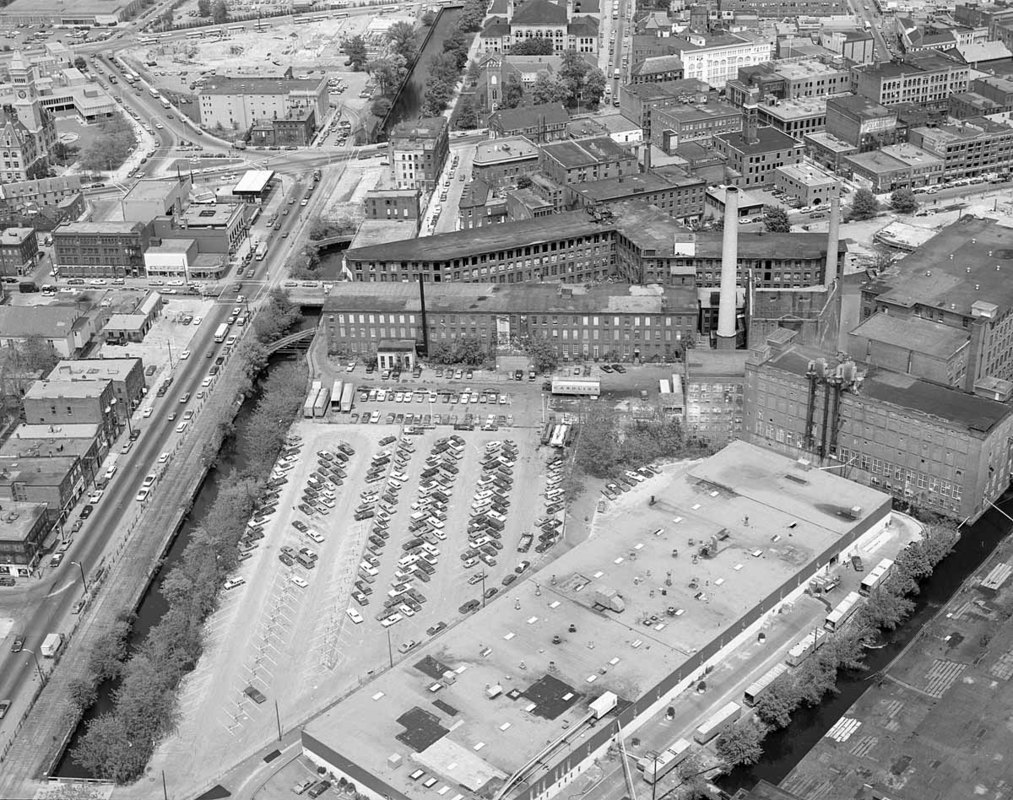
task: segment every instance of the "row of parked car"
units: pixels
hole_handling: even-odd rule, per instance
[[[650,466],[646,466],[635,470],[627,470],[615,476],[612,480],[608,481],[602,489],[602,493],[608,500],[614,500],[623,493],[628,491],[652,476],[659,474],[659,469]]]
[[[473,500],[468,531],[468,546],[460,555],[466,569],[476,566],[480,560],[486,567],[496,566],[499,553],[503,548],[502,536],[510,504],[509,496],[513,482],[513,470],[517,457],[517,446],[512,440],[487,442],[481,464],[482,470]],[[484,583],[487,576],[484,569],[468,577],[469,584]],[[460,607],[463,614],[478,609],[480,604],[478,600],[470,600]],[[487,587],[484,592],[484,599],[489,599],[499,592],[497,587]],[[515,573],[504,578],[503,585],[508,585],[518,578]]]

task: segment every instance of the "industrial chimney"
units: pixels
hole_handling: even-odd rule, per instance
[[[828,233],[825,283],[828,285],[839,277],[838,272],[839,229],[840,219],[840,204],[839,189],[832,192],[831,203],[831,210]]]
[[[759,90],[751,86],[745,99],[743,107],[743,140],[745,144],[754,144],[758,142],[757,127],[758,129],[758,112]]]
[[[736,302],[737,268],[738,256],[737,248],[739,191],[736,187],[727,187],[725,193],[724,221],[717,337],[717,348],[722,349],[735,349],[737,342]]]
[[[420,315],[423,334],[423,356],[428,358],[429,352],[429,336],[424,285],[424,274],[420,272],[418,276],[420,307]]]

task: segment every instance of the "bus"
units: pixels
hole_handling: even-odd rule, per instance
[[[149,86],[148,91],[152,98],[157,99],[160,97],[159,93],[157,89]]]
[[[353,405],[355,388],[351,381],[344,384],[342,391],[340,407],[342,413],[350,413]]]
[[[159,94],[156,98],[162,106],[163,108],[167,109],[171,109],[171,103],[163,96]]]
[[[700,744],[706,744],[732,725],[739,717],[741,713],[741,708],[736,702],[729,702],[694,731],[694,739]]]
[[[655,757],[641,757],[636,765],[642,770],[645,782],[653,784],[662,779],[674,768],[684,761],[690,754],[691,743],[687,739],[680,738],[670,747],[660,753]]]
[[[811,634],[808,634],[801,639],[790,649],[786,658],[786,663],[791,667],[797,667],[807,658],[825,643],[827,634],[825,630],[821,628],[815,628]]]
[[[255,257],[257,261],[262,261],[266,255],[268,248],[267,241],[262,241],[257,244],[255,251]]]
[[[894,563],[891,559],[885,558],[879,562],[861,582],[859,591],[861,595],[868,596],[874,591],[877,586],[881,585],[889,575]]]
[[[293,19],[293,24],[307,24],[311,22],[311,18],[304,16],[298,16]]]
[[[216,329],[214,336],[214,341],[220,343],[224,342],[228,334],[230,327],[227,323],[221,323]]]
[[[861,599],[860,593],[854,592],[850,592],[825,619],[824,627],[831,633],[840,630],[851,616],[858,610]]]
[[[662,395],[671,394],[671,387],[669,382],[667,378],[659,379],[659,393]]]
[[[569,426],[563,424],[555,426],[549,442],[549,445],[553,447],[560,448],[564,447]]]
[[[236,26],[231,26],[226,29],[231,33],[241,32],[245,29],[243,25],[234,25]]]
[[[551,381],[551,393],[554,395],[563,395],[589,397],[596,400],[600,394],[600,381],[596,380],[586,379],[581,380],[575,379],[553,378]]]
[[[343,384],[342,380],[337,379],[333,382],[330,399],[332,412],[338,412],[340,409],[342,394]]]
[[[199,39],[204,37],[204,32],[196,32],[186,33],[186,38],[191,39]]]
[[[313,414],[314,417],[321,417],[325,416],[327,410],[330,402],[330,389],[326,387],[322,387],[319,391],[314,401]]]
[[[154,44],[158,41],[156,38],[148,37],[139,37],[138,42],[143,45],[149,45]]]
[[[751,707],[755,705],[762,696],[770,687],[773,682],[787,671],[787,665],[779,663],[760,678],[745,689],[743,698],[746,705]]]

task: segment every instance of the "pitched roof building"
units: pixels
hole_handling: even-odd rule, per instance
[[[494,3],[479,38],[479,49],[485,53],[506,53],[513,44],[534,38],[543,38],[553,43],[554,53],[559,54],[569,49],[581,53],[597,54],[598,49],[599,25],[599,8],[597,0],[568,0],[564,3],[551,0],[528,0],[518,3],[513,0]]]

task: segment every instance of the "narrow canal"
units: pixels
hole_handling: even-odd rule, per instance
[[[220,489],[228,484],[233,474],[244,471],[247,465],[237,454],[236,448],[228,440],[223,447],[216,465],[208,473],[195,499],[191,509],[141,600],[128,643],[131,652],[142,643],[150,630],[157,625],[167,610],[167,604],[161,589],[163,580],[179,560],[194,530],[200,527],[214,504]],[[86,731],[88,722],[111,710],[118,681],[112,680],[99,685],[96,702],[86,712],[75,730],[54,771],[55,776],[65,778],[84,778],[95,777],[73,759],[72,753]],[[249,434],[250,416],[260,396],[259,388],[246,398],[235,419],[235,435],[238,439]],[[272,369],[302,356],[278,356],[272,358],[258,386],[262,385]],[[298,330],[317,325],[319,309],[309,314],[305,309]]]
[[[921,585],[921,591],[914,598],[915,610],[904,625],[893,631],[885,633],[879,643],[883,647],[867,651],[865,671],[842,674],[838,682],[839,694],[827,697],[818,708],[803,708],[796,712],[789,726],[767,737],[764,743],[764,755],[757,764],[747,768],[737,768],[716,783],[731,795],[740,788],[751,788],[762,778],[776,785],[784,779],[847,710],[873,683],[877,673],[888,665],[949,600],[968,576],[974,572],[1013,529],[1013,525],[999,512],[991,510],[973,525],[963,529],[961,538],[952,552],[940,563],[931,577]],[[1007,490],[1004,501],[1013,500],[1013,492]]]

